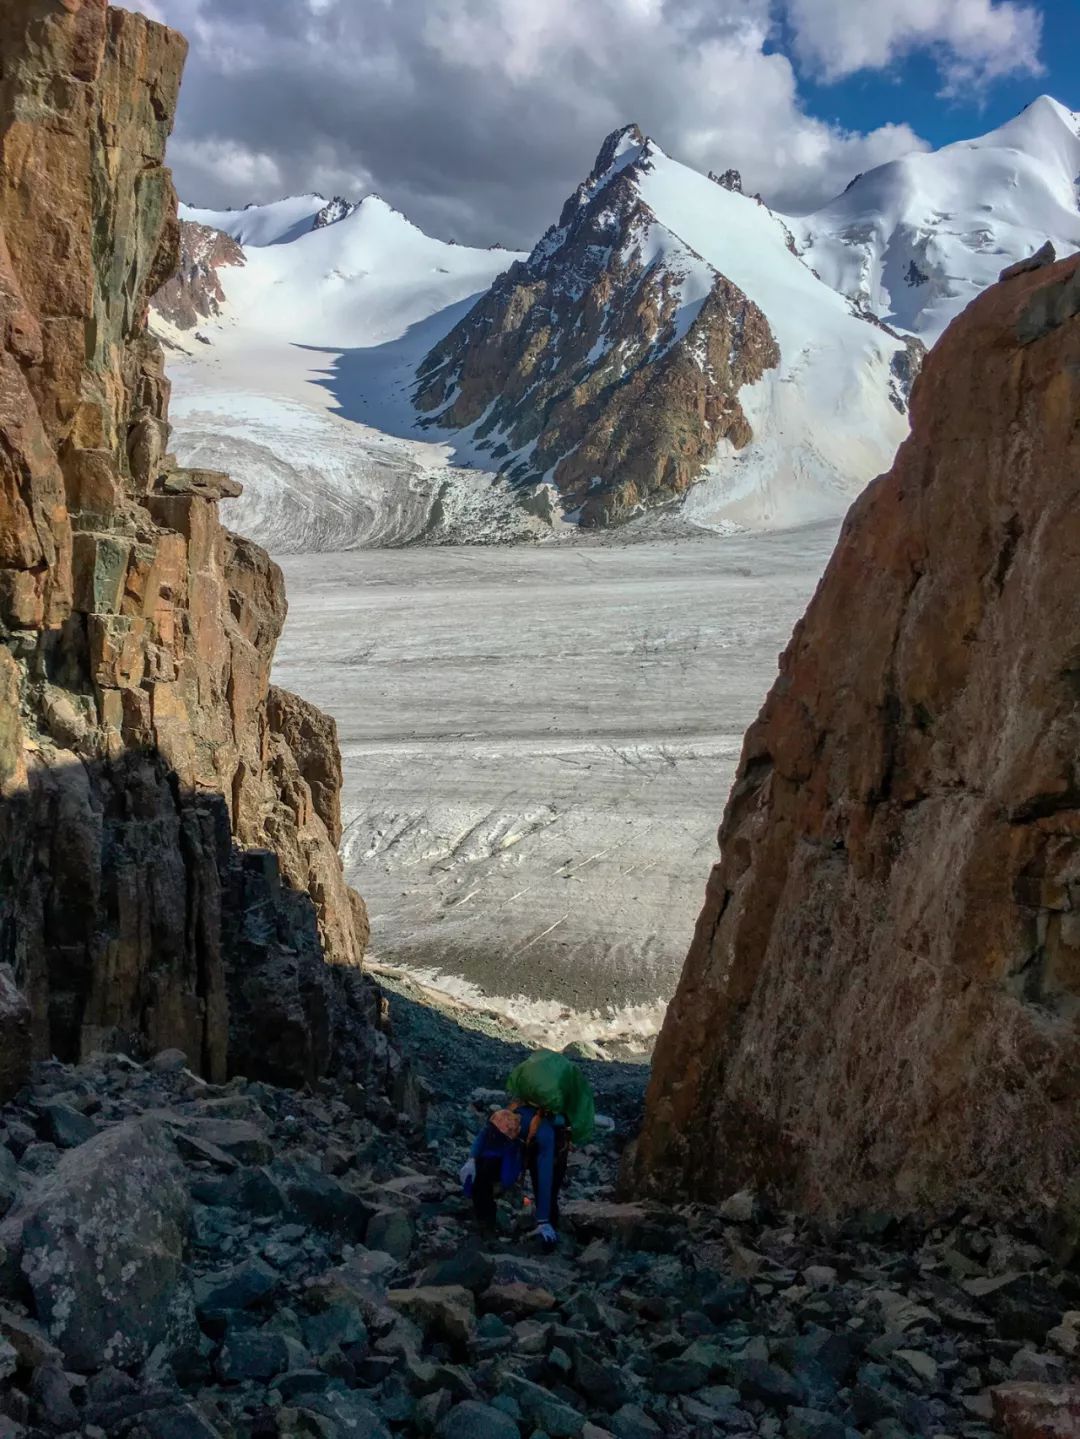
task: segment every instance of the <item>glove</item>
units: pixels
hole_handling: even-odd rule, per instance
[[[463,1166],[458,1174],[463,1187],[470,1185],[475,1180],[476,1172],[476,1163],[475,1158],[470,1158]]]
[[[534,1236],[539,1239],[545,1248],[552,1248],[556,1246],[558,1242],[558,1236],[556,1231],[550,1223],[539,1223],[534,1232]]]

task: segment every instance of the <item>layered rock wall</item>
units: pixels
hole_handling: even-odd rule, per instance
[[[1010,278],[978,299],[938,342],[915,389],[912,432],[894,466],[854,504],[825,577],[781,660],[779,677],[747,737],[694,941],[658,1044],[643,1134],[627,1170],[639,1190],[713,1197],[755,1182],[810,1210],[836,1211],[862,1205],[938,1210],[958,1204],[1027,1212],[1066,1203],[1080,1166],[1080,260]]]
[[[333,988],[321,959],[357,968],[367,934],[362,905],[346,888],[336,852],[339,764],[332,722],[269,684],[270,665],[286,609],[281,573],[262,550],[221,527],[218,501],[238,490],[224,475],[178,470],[168,453],[167,388],[159,345],[146,332],[148,298],[175,269],[179,234],[172,181],[162,162],[186,47],[180,35],[96,0],[13,0],[0,12],[0,956],[31,1003],[34,1052],[71,1058],[104,1044],[176,1045],[209,1075],[224,1075],[237,1049],[230,1036],[230,990],[244,1010],[257,972],[298,1029],[275,1078],[311,1077],[328,1063],[333,1047]]]

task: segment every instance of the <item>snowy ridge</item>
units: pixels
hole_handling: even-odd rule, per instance
[[[812,215],[787,219],[802,254],[824,281],[858,305],[931,343],[954,317],[1010,263],[1033,253],[1049,238],[1060,256],[1080,249],[1080,214],[1077,185],[1080,178],[1080,115],[1043,95],[1007,124],[975,140],[951,144],[935,152],[913,154],[866,172],[830,203]]]
[[[470,249],[432,239],[376,195],[330,223],[313,227],[328,202],[312,194],[238,211],[208,212],[182,207],[182,215],[241,238],[246,264],[227,275],[227,297],[218,316],[200,329],[201,345],[155,316],[155,325],[170,345],[175,450],[183,463],[228,469],[246,486],[242,498],[228,502],[227,522],[279,553],[431,541],[503,541],[524,537],[538,525],[481,471],[450,466],[447,446],[432,443],[416,430],[404,390],[422,348],[456,320],[460,305],[483,291],[516,256],[508,251]],[[349,361],[371,368],[354,374]]]
[[[681,165],[633,126],[609,136],[592,171],[522,266],[510,271],[422,363],[418,401],[437,429],[487,456],[516,484],[547,487],[570,523],[604,525],[687,495],[686,516],[709,526],[783,526],[840,514],[866,481],[888,465],[907,425],[893,361],[907,353],[902,338],[860,317],[795,255],[784,222],[768,208]],[[754,307],[755,331],[748,339],[746,300]],[[687,357],[699,373],[697,383],[682,364]]]

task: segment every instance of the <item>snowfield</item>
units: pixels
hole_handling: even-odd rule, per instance
[[[931,153],[916,153],[874,169],[857,178],[843,194],[815,214],[787,220],[806,259],[830,286],[893,324],[932,343],[952,319],[1009,264],[1035,252],[1050,238],[1060,258],[1080,248],[1080,115],[1044,95],[1004,126],[978,139],[956,143]]]
[[[246,486],[230,523],[277,553],[402,544],[424,538],[446,542],[503,541],[528,537],[537,527],[491,474],[450,462],[450,449],[415,430],[408,392],[416,361],[515,257],[507,251],[469,249],[430,239],[375,195],[342,220],[312,231],[312,219],[325,202],[316,195],[233,212],[182,209],[183,217],[226,230],[245,245],[246,264],[223,275],[228,299],[222,315],[195,333],[179,333],[156,316],[154,326],[168,343],[175,450],[182,464],[229,470]],[[343,398],[339,381],[339,356],[355,349],[368,364]]]
[[[345,773],[343,853],[348,877],[370,904],[374,960],[420,971],[444,990],[487,1001],[549,1042],[582,1036],[642,1043],[656,1031],[686,952],[716,849],[716,832],[746,727],[775,676],[777,660],[823,569],[837,532],[831,524],[801,531],[632,545],[583,543],[510,549],[445,548],[286,557],[290,611],[273,678],[327,709],[338,721]]]

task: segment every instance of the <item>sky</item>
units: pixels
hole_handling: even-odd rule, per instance
[[[703,170],[741,169],[745,187],[784,212],[805,213],[839,192],[856,173],[903,153],[985,133],[1044,91],[1080,110],[1080,0],[343,0],[134,0],[135,7],[184,31],[191,47],[170,154],[180,198],[194,205],[223,209],[309,191],[355,199],[376,190],[428,232],[464,243],[528,247],[553,220],[611,130],[634,120],[672,156]]]

